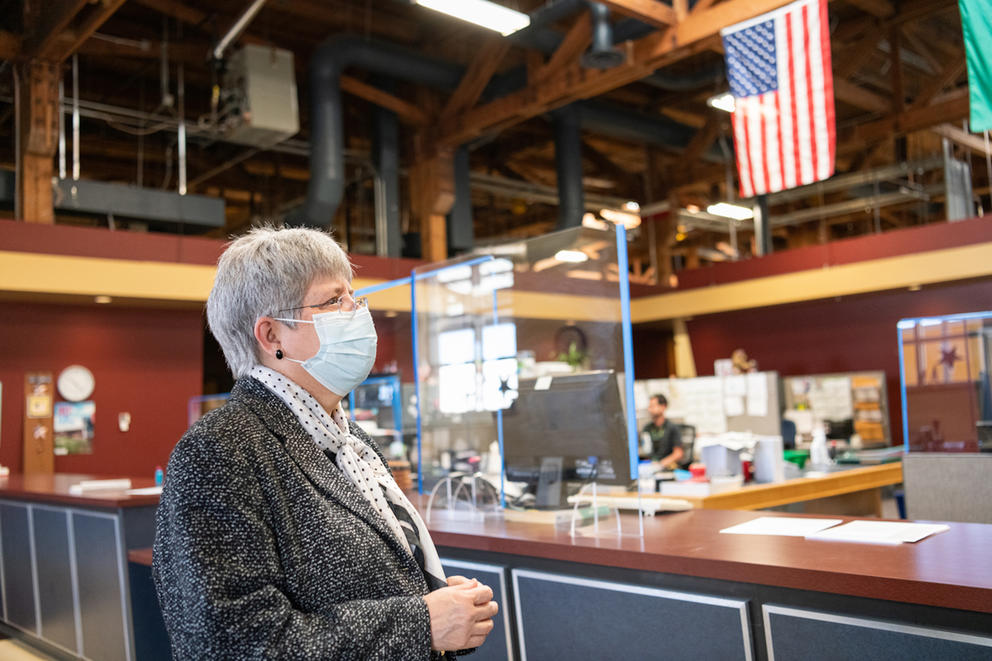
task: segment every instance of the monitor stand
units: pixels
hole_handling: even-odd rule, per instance
[[[542,459],[536,492],[536,500],[535,504],[538,509],[546,509],[567,508],[569,504],[563,499],[564,486],[562,478],[563,457],[546,457]]]

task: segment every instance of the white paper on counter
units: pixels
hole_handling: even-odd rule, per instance
[[[720,533],[737,534],[771,535],[805,537],[824,530],[843,522],[843,519],[833,519],[786,517],[761,517],[721,530]]]
[[[126,490],[129,495],[161,495],[162,491],[162,486],[152,486],[154,487],[138,488]]]
[[[931,535],[948,530],[950,526],[942,524],[928,524],[901,522],[858,520],[828,530],[824,530],[807,535],[807,539],[829,541],[846,541],[870,543],[897,544],[905,542],[917,542]]]

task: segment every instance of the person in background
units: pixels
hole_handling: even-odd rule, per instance
[[[658,394],[650,397],[648,411],[652,419],[643,429],[643,433],[648,434],[651,440],[651,460],[658,463],[661,470],[671,470],[677,467],[684,455],[679,427],[665,417],[668,402],[664,395]]]
[[[176,659],[441,659],[483,644],[498,608],[490,588],[473,579],[445,576],[431,537],[419,514],[396,484],[379,450],[364,432],[344,416],[339,402],[367,377],[376,357],[377,337],[366,300],[353,297],[351,265],[346,254],[327,233],[311,229],[258,228],[232,242],[219,260],[215,282],[207,303],[207,320],[237,381],[226,404],[204,416],[188,430],[171,454],[157,517],[153,575]]]

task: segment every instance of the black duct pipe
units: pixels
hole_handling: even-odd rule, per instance
[[[601,102],[581,102],[576,104],[582,126],[591,130],[618,138],[649,143],[654,145],[679,148],[686,147],[694,134],[691,128],[662,116],[654,115],[649,116],[638,112],[620,108]]]
[[[302,216],[291,218],[293,224],[329,225],[343,197],[345,175],[343,150],[344,144],[339,77],[346,68],[355,67],[444,90],[454,90],[463,75],[464,68],[386,43],[354,35],[337,35],[322,43],[311,58],[311,150],[310,161],[311,177]],[[559,0],[548,3],[531,14],[531,26],[512,37],[526,43],[530,38],[543,44],[542,51],[552,52],[561,41],[561,34],[543,27],[588,7],[587,0]],[[501,96],[526,84],[525,71],[517,69],[495,78],[487,90],[487,97]],[[661,128],[650,125],[651,118],[634,116],[632,125],[642,127],[648,135],[633,135],[633,139],[661,140],[658,136],[686,128],[673,122]],[[637,38],[653,29],[639,21],[628,19],[618,22],[614,28],[613,41]],[[582,112],[594,124],[606,116],[601,112]],[[613,121],[623,124],[628,122],[627,113],[613,114]],[[580,159],[573,163],[581,170]],[[576,208],[582,209],[581,199]]]
[[[302,223],[326,226],[330,224],[343,196],[345,176],[343,151],[344,143],[339,79],[342,71],[352,66],[441,89],[451,89],[457,85],[463,71],[462,67],[414,53],[387,43],[370,40],[354,35],[340,35],[326,40],[318,47],[311,60],[310,80],[311,86],[311,146],[310,165],[311,175]]]
[[[639,81],[667,91],[689,91],[702,88],[708,85],[715,86],[724,80],[725,74],[724,64],[721,62],[708,69],[675,76],[661,72],[657,72]]]
[[[399,122],[394,112],[381,108],[376,108],[374,116],[373,149],[373,163],[377,173],[375,209],[376,223],[376,253],[382,256],[401,257],[402,249],[402,240],[400,222],[400,174],[399,151]]]
[[[453,164],[454,172],[454,203],[449,218],[448,245],[454,252],[461,252],[471,250],[474,246],[474,233],[471,198],[471,184],[469,156],[468,148],[463,145],[455,151]]]
[[[579,111],[574,103],[552,112],[555,141],[555,157],[559,200],[557,229],[580,226],[584,212],[584,191],[582,177],[581,128]]]
[[[609,9],[600,2],[589,2],[589,9],[591,16],[591,46],[581,57],[582,65],[587,68],[600,69],[608,69],[618,66],[623,63],[625,56],[614,48],[614,31],[609,19]]]

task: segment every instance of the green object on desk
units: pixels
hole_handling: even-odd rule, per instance
[[[784,458],[785,460],[795,464],[802,470],[809,458],[809,450],[798,449],[784,450]]]

